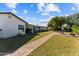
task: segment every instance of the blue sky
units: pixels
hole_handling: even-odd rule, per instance
[[[18,16],[27,22],[31,24],[38,25],[46,26],[48,22],[51,18],[51,17],[58,16],[62,16],[60,15],[67,16],[71,14],[79,12],[79,4],[73,3],[0,3],[0,12],[11,12]]]

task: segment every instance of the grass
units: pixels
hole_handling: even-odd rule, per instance
[[[42,37],[52,32],[53,31],[49,31],[47,32],[42,32],[36,33],[39,35],[37,35],[31,39],[28,43],[29,43]]]
[[[25,34],[27,35],[13,37],[4,39],[0,39],[0,54],[1,52],[4,53],[8,53],[6,52],[11,53],[15,51],[23,45],[29,42],[29,43],[35,40],[48,34],[52,32],[50,31],[47,32],[42,32],[38,33],[31,35],[33,34]]]
[[[29,56],[79,56],[79,37],[69,37],[57,35],[54,36],[43,44],[44,45],[39,46],[39,47],[29,54]]]

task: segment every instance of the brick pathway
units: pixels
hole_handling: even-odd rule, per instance
[[[53,36],[57,34],[56,32],[54,33],[54,32],[41,38],[34,41],[30,43],[26,44],[17,50],[13,53],[6,56],[25,56],[32,52],[32,51],[41,45]]]

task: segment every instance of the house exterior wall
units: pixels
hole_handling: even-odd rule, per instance
[[[15,36],[19,33],[18,29],[18,25],[24,25],[24,32],[21,33],[24,34],[25,34],[25,29],[26,25],[25,27],[25,22],[24,22],[20,20],[16,17],[10,14],[0,14],[0,29],[2,29],[1,33],[3,34],[0,34],[1,38],[12,37],[10,36]]]
[[[38,32],[43,31],[47,31],[49,29],[47,27],[43,26],[35,26],[35,31]]]

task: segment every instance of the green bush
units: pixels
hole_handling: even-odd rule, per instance
[[[76,34],[79,34],[79,26],[77,25],[73,25],[71,28],[72,32]]]

